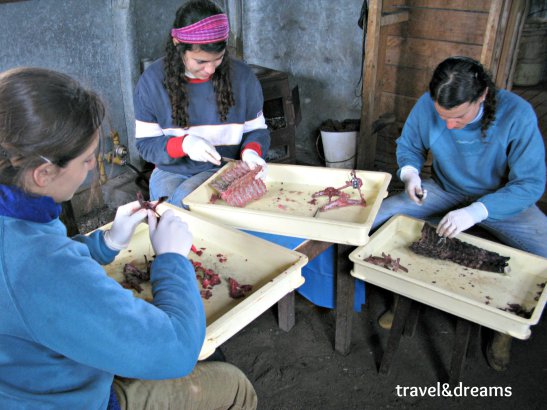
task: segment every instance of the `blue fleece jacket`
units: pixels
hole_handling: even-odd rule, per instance
[[[47,197],[31,197],[12,187],[0,186],[0,409],[106,409],[114,374],[130,378],[157,379],[183,377],[191,372],[197,360],[205,335],[205,315],[192,265],[186,258],[176,254],[164,254],[157,257],[152,264],[151,279],[154,297],[153,305],[135,297],[107,275],[101,265],[112,262],[117,253],[106,246],[101,231],[71,239],[66,236],[66,228],[58,218],[60,207]]]
[[[230,59],[231,86],[236,104],[229,109],[226,122],[222,122],[219,115],[212,80],[188,80],[186,87],[189,102],[188,109],[189,128],[183,128],[173,123],[171,105],[167,91],[164,85],[164,59],[162,58],[150,65],[140,78],[135,89],[134,102],[136,125],[136,145],[141,157],[165,171],[190,176],[216,167],[211,163],[191,160],[182,149],[183,136],[190,135],[198,136],[213,144],[221,156],[238,159],[243,149],[252,149],[265,158],[270,145],[270,136],[263,113],[263,98],[261,85],[249,66],[239,61]]]
[[[545,150],[542,138],[538,128],[537,118],[531,105],[518,96],[505,90],[499,90],[497,94],[496,118],[488,129],[484,139],[481,135],[481,121],[476,121],[459,130],[449,130],[434,108],[434,103],[429,94],[424,94],[418,101],[412,110],[406,122],[401,136],[397,141],[397,156],[399,168],[408,165],[420,170],[426,159],[428,149],[433,153],[433,175],[436,180],[446,191],[467,195],[471,202],[476,201],[482,202],[488,211],[488,219],[499,220],[515,215],[534,204],[541,196],[545,188],[546,179]]]

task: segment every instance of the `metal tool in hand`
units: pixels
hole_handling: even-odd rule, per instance
[[[427,190],[423,189],[422,185],[421,187],[420,185],[421,193],[416,193],[416,197],[422,201],[425,200],[425,199],[427,195]]]
[[[227,163],[231,162],[235,162],[238,160],[231,158],[225,157],[221,157],[221,161],[223,162],[227,162]]]
[[[447,238],[443,236],[441,237],[440,237],[436,244],[437,246],[441,245],[439,246],[444,246],[445,242],[446,244],[446,240]]]

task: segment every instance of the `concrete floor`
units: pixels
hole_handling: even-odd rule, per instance
[[[259,410],[306,409],[322,410],[407,408],[430,409],[444,408],[451,409],[539,409],[545,407],[547,368],[547,325],[544,320],[532,328],[532,337],[526,341],[514,340],[512,348],[512,358],[508,371],[496,372],[487,365],[483,353],[484,343],[490,336],[490,331],[483,327],[470,344],[460,390],[467,387],[467,397],[456,397],[457,391],[450,397],[412,396],[413,387],[436,387],[438,382],[447,382],[455,323],[455,317],[424,305],[414,337],[403,337],[389,375],[379,375],[377,371],[389,332],[380,328],[375,320],[390,303],[391,295],[384,290],[367,284],[367,301],[362,313],[354,313],[351,351],[346,357],[333,351],[335,327],[335,311],[316,307],[298,295],[296,299],[296,326],[289,332],[283,332],[277,326],[274,306],[222,346],[226,359],[244,371],[255,386],[259,399]],[[492,387],[501,387],[507,397],[479,397]],[[404,387],[408,387],[406,397],[397,395],[397,385],[402,393]],[[477,387],[478,397],[471,397],[471,387]]]

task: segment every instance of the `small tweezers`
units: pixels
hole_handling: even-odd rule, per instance
[[[440,245],[442,246],[444,245],[446,241],[446,237],[442,236],[444,237],[439,237],[441,238],[437,241],[436,245]]]

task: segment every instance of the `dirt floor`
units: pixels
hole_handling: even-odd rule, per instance
[[[296,325],[288,332],[281,331],[277,324],[277,308],[273,306],[241,331],[222,345],[221,350],[226,360],[240,368],[251,380],[258,394],[260,410],[293,410],[404,409],[408,408],[425,409],[544,409],[547,396],[546,384],[547,374],[547,324],[545,318],[532,328],[532,337],[525,341],[514,339],[511,364],[506,372],[497,372],[488,367],[483,354],[485,342],[492,333],[483,327],[470,344],[460,390],[467,388],[467,397],[456,396],[458,390],[450,397],[419,396],[416,387],[442,390],[443,384],[447,381],[455,327],[455,318],[441,311],[422,305],[420,318],[414,337],[403,337],[388,376],[380,375],[377,370],[390,332],[378,327],[376,319],[390,305],[391,293],[372,285],[366,285],[367,299],[362,312],[353,314],[353,326],[350,354],[343,356],[333,350],[336,311],[317,307],[296,294]],[[113,220],[115,211],[106,208],[77,219],[80,232],[86,233]],[[479,396],[495,386],[506,392],[506,397]],[[477,387],[474,398],[469,390]],[[402,393],[407,387],[406,398]],[[397,385],[401,393],[397,396]]]
[[[380,328],[375,320],[390,303],[391,295],[382,289],[367,285],[367,301],[362,312],[354,313],[351,349],[347,357],[334,352],[335,311],[316,307],[297,294],[296,301],[296,326],[287,333],[277,327],[275,307],[266,312],[221,347],[226,359],[244,371],[253,383],[259,398],[259,409],[268,410],[323,409],[327,410],[407,408],[428,409],[444,408],[449,409],[543,409],[547,398],[545,383],[547,375],[547,325],[544,320],[532,329],[532,336],[528,341],[514,340],[512,348],[512,360],[507,372],[496,372],[487,365],[483,355],[483,344],[480,340],[490,338],[490,330],[483,328],[470,344],[460,389],[478,387],[477,392],[487,393],[487,388],[496,386],[510,392],[511,397],[472,397],[470,392],[467,397],[411,397],[411,389],[407,389],[407,397],[398,397],[396,390],[399,385],[402,396],[403,387],[434,387],[447,381],[455,326],[455,317],[423,305],[417,328],[413,338],[403,337],[388,376],[379,375],[377,371],[389,332]]]

